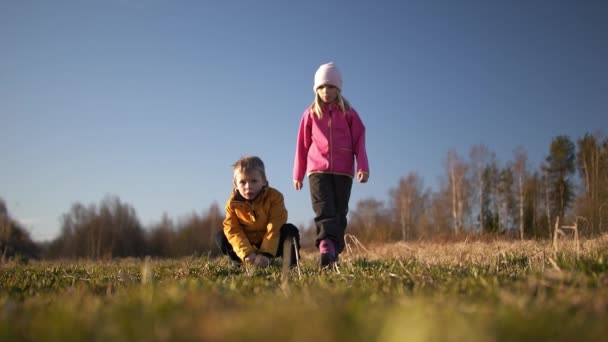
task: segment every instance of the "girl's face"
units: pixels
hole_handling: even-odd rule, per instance
[[[236,173],[233,181],[235,186],[243,197],[248,200],[252,200],[256,198],[266,183],[263,178],[261,173],[257,170],[253,170],[246,173],[238,172]]]
[[[337,98],[339,91],[335,86],[329,85],[323,85],[318,88],[317,89],[317,94],[324,103],[330,103],[334,102]]]

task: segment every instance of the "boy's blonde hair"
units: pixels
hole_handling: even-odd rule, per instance
[[[315,101],[311,104],[312,112],[319,118],[317,119],[322,119],[323,115],[323,111],[322,110],[324,102],[322,100],[319,95],[315,91]],[[350,104],[341,94],[341,93],[338,87],[338,92],[336,100],[339,106],[343,113],[346,113],[351,108]]]
[[[238,173],[246,174],[252,171],[258,171],[261,175],[264,181],[267,182],[265,171],[265,167],[263,161],[259,157],[255,156],[242,156],[236,163],[232,165],[235,178]]]

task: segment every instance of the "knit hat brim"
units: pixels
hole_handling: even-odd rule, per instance
[[[316,91],[320,86],[327,85],[331,85],[336,87],[342,91],[342,78],[340,73],[338,69],[334,63],[332,62],[321,65],[315,73],[313,91],[317,92]]]

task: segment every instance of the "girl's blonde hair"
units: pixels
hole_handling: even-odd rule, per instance
[[[315,99],[311,105],[312,112],[316,115],[318,119],[322,119],[323,115],[323,111],[322,110],[324,102],[321,99],[319,95],[315,92]],[[338,89],[337,99],[336,100],[342,112],[346,114],[347,111],[351,108],[350,104],[341,94],[340,90]]]

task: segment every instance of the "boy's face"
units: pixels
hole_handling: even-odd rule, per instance
[[[234,186],[238,189],[239,193],[247,200],[253,200],[259,194],[263,187],[266,183],[263,178],[260,172],[256,170],[254,170],[246,173],[240,172],[235,173],[235,176],[233,182]]]

